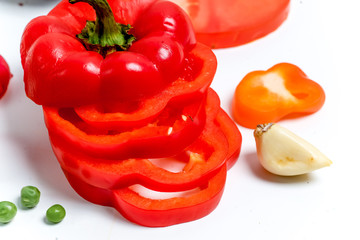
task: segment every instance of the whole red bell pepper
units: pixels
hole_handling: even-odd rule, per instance
[[[9,82],[12,76],[8,65],[4,58],[0,55],[0,99],[2,98],[7,90]]]
[[[70,0],[69,4],[64,0],[47,15],[36,18],[27,25],[22,38],[21,47],[21,55],[24,72],[25,89],[28,97],[38,104],[56,106],[76,106],[99,102],[140,100],[159,93],[168,86],[182,80],[187,73],[186,69],[189,61],[195,61],[189,57],[189,52],[196,44],[194,34],[190,20],[180,7],[170,2],[158,1],[120,1],[110,0],[109,4],[104,0]],[[128,19],[132,12],[138,17]],[[123,11],[123,4],[128,5],[127,11]],[[79,3],[71,7],[70,3],[83,2],[89,3]],[[91,11],[89,4],[96,10]],[[87,20],[96,18],[96,22]],[[80,26],[85,26],[81,31]]]

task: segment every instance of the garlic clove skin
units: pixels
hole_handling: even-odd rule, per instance
[[[254,132],[257,151],[257,155],[261,164],[265,169],[274,174],[284,176],[292,176],[304,174],[331,165],[332,161],[329,159],[321,152],[311,144],[287,129],[277,124],[270,123],[258,125]]]

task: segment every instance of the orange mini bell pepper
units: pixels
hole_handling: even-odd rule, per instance
[[[323,89],[319,84],[308,78],[306,74],[298,67],[289,63],[280,63],[265,71],[253,71],[246,75],[241,81],[236,88],[233,100],[233,115],[236,122],[245,127],[254,129],[259,124],[271,122],[276,122],[292,114],[297,116],[314,113],[322,107],[325,101],[325,93]]]

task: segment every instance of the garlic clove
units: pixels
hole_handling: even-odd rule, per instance
[[[257,151],[257,155],[262,166],[267,170],[272,173],[283,176],[293,176],[308,173],[321,168],[332,164],[331,160],[329,159],[321,152],[311,144],[287,129],[277,124],[270,123],[258,125],[254,132]]]

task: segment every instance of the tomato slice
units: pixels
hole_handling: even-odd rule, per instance
[[[195,29],[197,40],[202,43],[214,48],[223,48],[241,45],[252,41],[262,37],[272,32],[278,28],[288,16],[290,0],[201,0],[171,0],[179,5],[189,14]]]

